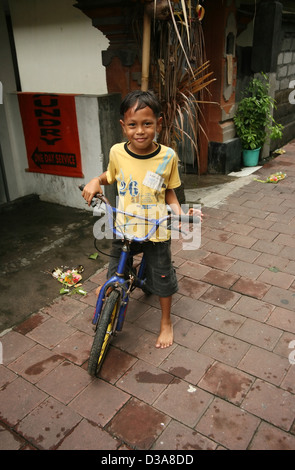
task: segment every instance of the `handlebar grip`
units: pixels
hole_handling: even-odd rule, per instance
[[[179,222],[186,223],[191,223],[189,224],[198,223],[200,222],[200,218],[199,216],[185,215],[179,215]]]
[[[94,197],[91,201],[90,205],[93,207],[95,207],[97,205],[97,201],[95,201]],[[84,187],[85,189],[85,184],[82,184],[78,186],[81,191],[83,191]]]

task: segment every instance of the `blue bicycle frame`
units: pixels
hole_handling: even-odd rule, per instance
[[[125,269],[127,261],[130,255],[130,245],[132,241],[142,243],[150,239],[151,237],[163,223],[175,217],[175,220],[191,223],[197,220],[191,216],[173,216],[170,214],[159,219],[152,219],[119,210],[119,209],[112,207],[106,197],[102,194],[96,194],[97,198],[104,202],[106,207],[110,226],[117,237],[124,240],[116,274],[107,280],[102,287],[98,296],[95,313],[92,321],[93,325],[97,325],[107,291],[110,287],[119,289],[121,293],[121,303],[117,319],[116,331],[121,331],[124,321],[132,285],[143,288],[145,284],[144,278],[146,262],[143,254],[137,277],[136,275],[131,282],[132,274],[129,279],[125,280]],[[143,237],[134,237],[130,238],[118,230],[113,224],[114,218],[114,213],[119,213],[142,220],[153,225],[148,234]],[[97,199],[90,202],[94,208],[97,204]],[[79,188],[83,191],[83,185]]]
[[[95,314],[93,318],[92,323],[96,326],[102,308],[106,293],[109,287],[119,288],[122,293],[121,306],[118,315],[116,330],[121,331],[124,321],[130,293],[130,280],[126,280],[124,276],[126,264],[130,254],[130,245],[131,241],[142,243],[148,240],[163,222],[167,221],[170,216],[165,216],[160,219],[150,219],[129,213],[121,211],[109,205],[107,200],[101,196],[101,199],[105,202],[107,210],[110,225],[115,235],[120,238],[124,238],[124,242],[120,256],[117,270],[115,275],[108,279],[102,287],[99,294],[96,306]],[[153,226],[147,235],[143,237],[134,237],[130,240],[120,232],[113,225],[113,212],[120,213],[146,221],[153,224]],[[139,268],[137,277],[134,283],[135,286],[141,288],[145,285],[145,281],[144,276],[146,264],[145,257],[143,256]]]

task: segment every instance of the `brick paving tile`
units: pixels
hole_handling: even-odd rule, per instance
[[[295,394],[295,368],[291,366],[280,386],[284,389],[294,394]],[[294,360],[294,354],[293,356],[293,362]]]
[[[61,341],[75,332],[75,330],[71,327],[65,323],[54,318],[50,318],[45,322],[35,328],[28,333],[27,332],[27,337],[43,345],[44,346],[52,349]]]
[[[269,289],[270,291],[270,286],[264,283],[250,279],[245,277],[241,277],[232,287],[231,289],[242,294],[259,299],[264,299],[267,293]],[[265,300],[267,301],[267,297]]]
[[[202,249],[194,250],[184,250],[177,254],[184,260],[188,260],[193,261],[197,263],[205,257],[209,255],[210,254],[206,249],[200,248]]]
[[[280,253],[281,256],[294,261],[295,259],[295,251],[293,247],[283,247]]]
[[[213,307],[204,317],[200,322],[201,325],[206,326],[210,328],[224,333],[230,335],[234,335],[241,326],[245,321],[245,318],[228,310],[217,307]]]
[[[177,269],[177,273],[185,275],[185,276],[199,280],[206,274],[210,271],[210,268],[203,265],[202,264],[190,261],[184,261],[184,263],[178,268]]]
[[[290,430],[294,420],[295,412],[295,397],[294,395],[271,384],[261,380],[257,379],[248,393],[242,404],[242,408],[268,422],[286,431]]]
[[[258,281],[260,281],[271,285],[274,286],[287,289],[291,286],[295,279],[295,276],[282,272],[281,272],[274,270],[275,271],[268,270],[264,270],[258,278]]]
[[[75,331],[71,336],[69,336],[58,344],[52,351],[53,352],[66,358],[76,364],[81,365],[88,359],[93,341],[93,337],[89,335],[79,331]]]
[[[284,270],[286,272],[290,274],[295,275],[295,261],[289,261],[287,265]]]
[[[137,361],[137,358],[115,347],[111,346],[110,347],[102,365],[100,372],[100,378],[114,385],[118,379]]]
[[[69,435],[64,438],[61,443],[57,446],[57,450],[102,450],[109,451],[118,449],[121,442],[109,434],[94,423],[90,421],[84,419],[78,423],[78,424]]]
[[[257,241],[257,238],[251,237],[251,232],[250,235],[246,235],[234,234],[227,240],[227,243],[229,243],[232,245],[240,246],[244,248],[251,248],[255,251],[255,247],[254,246]]]
[[[291,209],[289,210],[283,214],[279,213],[270,213],[266,218],[266,220],[269,220],[273,222],[273,224],[278,223],[284,224],[288,224],[292,222],[295,214],[294,209]]]
[[[213,268],[218,269],[225,271],[227,271],[231,265],[232,266],[235,262],[235,259],[228,257],[230,256],[225,256],[213,253],[211,254],[210,252],[210,254],[202,259],[202,263]]]
[[[243,450],[247,448],[261,420],[236,406],[218,398],[215,398],[200,420],[195,428],[198,431],[209,438],[231,450]]]
[[[221,287],[226,288],[230,288],[239,278],[239,276],[235,274],[231,274],[230,272],[226,272],[212,268],[206,275],[202,277],[202,280],[207,283],[215,285]],[[230,271],[231,267],[229,270]]]
[[[112,385],[99,379],[92,382],[73,400],[69,403],[69,407],[82,416],[91,421],[103,426],[109,421],[128,400],[130,396],[128,394]]]
[[[35,383],[39,380],[59,364],[65,360],[61,355],[54,353],[41,345],[37,345],[32,348],[17,359],[9,365],[9,368],[26,379],[27,380],[32,383]]]
[[[187,277],[183,277],[178,283],[179,290],[179,294],[188,296],[194,299],[199,299],[202,294],[207,291],[210,286],[209,284],[200,281]]]
[[[295,450],[295,436],[292,436],[289,434],[264,422],[262,422],[257,431],[249,447],[249,450]]]
[[[162,363],[160,367],[164,370],[175,376],[192,384],[196,384],[201,378],[212,363],[214,361],[212,359],[197,352],[186,348],[180,345],[178,345],[169,355]]]
[[[253,236],[252,233],[254,229],[251,225],[250,227],[248,223],[242,224],[244,223],[234,223],[232,222],[227,225],[224,230],[229,232],[233,234],[237,234],[241,235],[246,236],[251,232],[251,236]]]
[[[293,312],[295,312],[295,296],[294,292],[272,286],[264,296],[263,299],[265,301],[292,311]]]
[[[260,252],[251,249],[238,246],[236,246],[228,253],[228,257],[229,256],[233,259],[239,260],[252,263],[260,256]]]
[[[150,449],[153,443],[166,427],[171,419],[160,411],[156,410],[149,405],[134,398],[131,398],[129,402],[119,411],[108,426],[107,429],[110,433],[120,439],[133,448],[141,450],[145,450]]]
[[[25,440],[23,439],[14,432],[4,426],[0,423],[0,450],[4,451],[5,450],[19,450],[23,448],[26,444]]]
[[[8,369],[2,365],[0,365],[0,388],[4,388],[11,382],[17,378],[17,374],[16,374]]]
[[[176,346],[174,343],[170,348],[159,349],[154,347],[157,341],[158,334],[154,334],[147,331],[136,340],[138,341],[132,343],[128,348],[128,352],[129,354],[145,361],[155,366],[159,366],[164,359],[171,353]],[[159,322],[157,326],[159,329]]]
[[[128,321],[133,322],[143,314],[149,309],[149,305],[139,301],[133,298],[131,298],[128,307]]]
[[[254,227],[259,228],[263,230],[267,230],[272,227],[273,230],[276,230],[276,228],[274,228],[274,225],[272,221],[253,217],[248,221],[249,225],[250,225]],[[258,236],[257,238],[259,239],[260,237]]]
[[[63,361],[60,365],[50,372],[44,377],[39,380],[37,384],[38,388],[65,404],[67,404],[93,380],[86,371],[67,361]],[[58,387],[55,385],[58,384]]]
[[[172,307],[171,311],[173,315],[189,320],[196,322],[200,321],[203,316],[211,309],[211,305],[201,301],[193,299],[189,297],[182,296]]]
[[[168,386],[154,403],[153,407],[190,427],[194,427],[212,400],[212,395],[201,389],[188,383],[188,382],[175,378]]]
[[[266,349],[272,351],[282,334],[282,330],[270,326],[252,319],[247,319],[236,333],[235,337]]]
[[[16,427],[17,432],[21,434],[26,439],[33,443],[38,449],[44,450],[49,449],[54,449],[59,443],[81,420],[81,416],[80,416],[72,410],[51,397],[48,398],[26,416]]]
[[[201,301],[204,301],[216,306],[224,308],[231,309],[238,300],[239,300],[240,296],[239,294],[230,290],[218,287],[219,286],[211,286],[200,298]]]
[[[286,246],[295,248],[295,240],[293,236],[292,235],[284,234],[279,234],[276,238],[275,242],[279,244],[286,245]]]
[[[1,336],[1,341],[3,353],[3,365],[7,365],[16,359],[30,349],[35,346],[36,343],[32,340],[26,337],[21,334],[14,331],[10,331],[2,337]]]
[[[252,244],[252,249],[261,253],[264,253],[272,255],[278,255],[283,256],[281,252],[282,252],[283,246],[275,243],[275,242],[263,240],[258,240],[253,246]]]
[[[44,308],[43,312],[61,321],[66,322],[68,321],[80,312],[85,308],[84,304],[77,300],[72,298],[61,297],[56,300],[49,306]]]
[[[84,310],[68,321],[68,325],[72,327],[76,330],[82,331],[83,332],[91,336],[94,336],[94,332],[93,328],[92,321],[95,311],[95,310],[91,305]]]
[[[173,379],[173,376],[165,372],[160,370],[154,366],[143,361],[139,360],[117,381],[117,387],[131,395],[148,404],[152,404],[155,400]]]
[[[206,354],[215,359],[223,362],[229,365],[233,366],[237,365],[244,356],[249,348],[249,344],[238,339],[215,331],[199,350],[200,353]]]
[[[238,313],[244,316],[255,319],[262,322],[266,321],[269,317],[274,309],[273,305],[254,298],[246,297],[248,296],[242,296],[238,301],[232,308],[232,312]]]
[[[213,253],[225,256],[230,252],[234,245],[235,244],[230,244],[230,242],[225,242],[214,240],[207,240],[205,244],[205,249]]]
[[[23,335],[25,335],[32,330],[50,318],[47,314],[42,311],[39,311],[31,316],[23,322],[14,328],[14,332],[17,332]]]
[[[223,230],[219,230],[218,229],[214,230],[207,230],[205,231],[207,239],[220,241],[224,242],[228,240],[228,239],[231,235],[231,233]]]
[[[151,307],[149,307],[146,311],[139,319],[134,322],[134,325],[140,328],[144,331],[145,330],[147,330],[153,333],[158,334],[159,332],[159,328],[161,316],[161,312],[159,308]],[[173,324],[175,325],[178,321],[178,317],[172,314],[171,319]],[[136,346],[136,345],[133,340],[131,347]],[[129,324],[129,319],[128,312],[126,317]],[[125,325],[124,327],[124,336],[125,334]]]
[[[144,329],[139,327],[134,323],[132,324],[125,320],[124,324],[124,328],[122,332],[118,332],[116,336],[112,339],[112,343],[114,346],[119,348],[127,352],[129,347],[132,348],[134,345],[134,338],[138,339],[145,333]]]
[[[289,332],[284,332],[273,350],[273,352],[284,357],[289,358],[289,356],[291,352],[294,348],[292,347],[294,343],[291,342],[294,341],[294,334],[293,334]]]
[[[270,228],[272,229],[268,229],[260,228],[256,227],[256,228],[252,230],[251,235],[257,239],[261,240],[272,241],[277,237],[278,233],[278,232],[273,231],[273,227]]]
[[[186,347],[195,351],[199,351],[198,350],[211,334],[212,332],[210,329],[194,323],[190,321],[184,319],[180,319],[174,327],[174,337],[175,343],[180,344]]]
[[[266,350],[255,346],[251,346],[241,361],[239,362],[238,367],[246,372],[276,385],[279,385],[282,381],[290,366],[289,361],[285,358]]]
[[[234,265],[229,268],[228,272],[237,274],[237,275],[246,277],[253,280],[257,279],[263,272],[264,268],[254,264],[243,261],[238,260]]]
[[[253,382],[254,378],[228,365],[216,362],[210,368],[199,382],[197,386],[221,398],[231,402],[237,405],[241,403]]]
[[[241,213],[237,212],[234,213],[230,212],[224,217],[224,221],[226,221],[229,223],[236,223],[246,224],[250,222],[251,216],[240,212]],[[227,226],[226,224],[225,227]]]
[[[152,447],[153,450],[181,450],[185,449],[186,451],[191,450],[216,450],[217,444],[209,439],[198,433],[192,429],[174,420],[172,420],[168,425]]]
[[[47,395],[32,384],[19,377],[8,385],[0,390],[1,414],[1,418],[7,425],[14,426],[21,420],[31,411],[44,400],[46,399]]]

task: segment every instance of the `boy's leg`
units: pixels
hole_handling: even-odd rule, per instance
[[[156,345],[157,348],[166,348],[172,345],[173,341],[173,330],[170,316],[172,296],[178,289],[176,274],[171,261],[171,239],[166,242],[155,242],[157,243],[148,242],[143,245],[143,250],[146,257],[147,267],[147,287],[153,294],[159,297],[162,314],[160,329],[160,333],[157,340]]]
[[[170,347],[173,343],[173,327],[170,316],[171,310],[171,304],[172,296],[168,297],[159,297],[162,313],[161,323],[160,328],[160,333],[156,343],[156,348],[165,348]]]

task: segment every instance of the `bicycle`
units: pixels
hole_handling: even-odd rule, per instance
[[[199,217],[188,215],[177,216],[170,213],[166,216],[159,219],[148,218],[122,211],[112,206],[104,194],[96,194],[91,203],[91,207],[97,207],[99,200],[105,204],[110,224],[115,235],[123,240],[121,253],[116,273],[107,280],[103,285],[99,293],[96,305],[95,312],[92,322],[95,330],[95,334],[89,358],[88,367],[88,373],[92,376],[97,376],[102,365],[112,338],[116,333],[122,331],[131,292],[140,287],[144,293],[149,294],[148,287],[146,283],[145,274],[146,262],[144,254],[137,269],[132,265],[128,270],[126,275],[126,269],[128,260],[132,253],[130,246],[132,241],[143,243],[147,241],[157,230],[163,223],[168,222],[172,223],[170,229],[173,229],[172,224],[173,221],[192,224],[200,221]],[[152,224],[152,227],[146,235],[142,237],[130,236],[123,233],[118,226],[112,224],[115,219],[114,215],[120,213],[131,217],[135,217],[145,223]],[[84,185],[78,187],[83,191]]]

